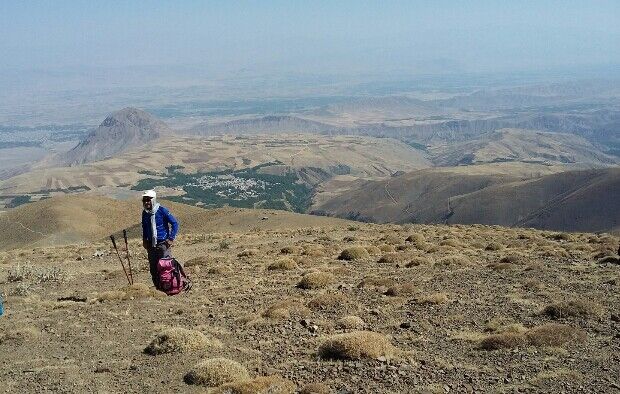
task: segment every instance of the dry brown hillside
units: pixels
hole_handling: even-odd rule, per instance
[[[538,179],[494,186],[462,197],[455,198],[452,202],[453,215],[449,219],[449,223],[471,223],[494,224],[554,230],[587,231],[620,231],[620,167],[603,170],[575,171],[549,175]]]
[[[533,130],[515,129],[500,129],[482,135],[469,141],[440,145],[431,148],[429,152],[435,164],[441,166],[454,166],[458,165],[497,162],[530,162],[567,164],[578,163],[594,165],[607,165],[617,163],[617,159],[603,153],[584,138],[573,134],[552,133]]]
[[[569,231],[617,231],[620,227],[620,167],[595,170],[561,172],[523,180],[517,176],[495,174],[475,173],[475,166],[459,169],[430,169],[412,172],[386,180],[361,183],[351,189],[323,202],[313,209],[317,213],[380,223],[388,222],[490,224]]]
[[[118,187],[129,188],[141,179],[150,177],[146,173],[165,172],[168,166],[182,166],[187,173],[247,168],[266,163],[277,161],[294,170],[305,168],[319,169],[330,175],[344,172],[361,177],[387,176],[399,170],[409,171],[430,166],[430,162],[421,151],[393,139],[349,136],[291,135],[263,136],[189,137],[173,136],[158,140],[151,145],[126,152],[109,159],[74,167],[39,169],[0,182],[0,199],[6,195],[44,194],[51,190],[57,190],[61,193],[70,192],[70,188],[87,187],[92,190],[104,187]]]
[[[168,298],[150,287],[150,277],[139,240],[130,242],[136,284],[130,287],[108,242],[50,248],[27,248],[0,252],[0,286],[5,298],[5,315],[0,318],[0,386],[5,392],[232,393],[543,393],[609,393],[619,391],[620,265],[615,253],[620,239],[604,234],[571,234],[482,226],[407,226],[348,223],[291,229],[263,228],[272,218],[253,228],[181,235],[172,251],[183,262],[195,285],[190,293]]]
[[[71,196],[60,196],[21,206],[0,215],[0,228],[4,236],[0,239],[0,250],[11,249],[22,247],[36,247],[95,242],[123,229],[130,229],[130,235],[135,237],[140,235],[141,206],[139,199],[121,201],[90,194],[82,194]],[[258,226],[263,229],[290,228],[338,224],[341,220],[295,214],[284,211],[239,209],[225,208],[210,210],[164,200],[160,203],[169,208],[178,219],[184,233],[194,233],[236,230],[249,230]]]
[[[389,222],[403,223],[408,222],[420,223],[431,222],[442,222],[448,211],[448,201],[451,197],[470,193],[497,184],[501,184],[519,179],[511,175],[495,174],[470,174],[434,169],[426,169],[408,173],[385,180],[361,182],[349,191],[342,192],[334,197],[313,208],[315,213],[365,221],[382,223]]]

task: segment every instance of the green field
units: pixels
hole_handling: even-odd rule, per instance
[[[186,174],[180,171],[183,167],[177,166],[167,168],[167,173],[140,180],[132,189],[137,190],[148,190],[160,186],[183,189],[186,195],[169,197],[168,199],[175,201],[193,205],[203,205],[210,208],[229,206],[247,208],[261,208],[287,210],[297,212],[305,212],[311,204],[312,189],[303,184],[299,183],[297,174],[292,172],[281,175],[266,174],[261,172],[262,168],[280,164],[273,162],[246,169]]]

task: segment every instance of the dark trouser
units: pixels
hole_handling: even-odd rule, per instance
[[[150,246],[147,250],[149,263],[150,273],[152,277],[152,281],[156,288],[159,288],[159,282],[157,274],[157,266],[159,259],[163,258],[167,258],[171,257],[171,252],[169,247],[165,243],[161,243],[154,247]]]

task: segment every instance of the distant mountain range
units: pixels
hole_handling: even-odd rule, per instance
[[[202,123],[192,127],[189,131],[194,134],[205,135],[240,134],[263,134],[286,133],[324,133],[337,130],[344,131],[340,128],[323,123],[309,120],[293,116],[283,115],[271,115],[258,118],[244,119],[235,120],[227,122],[211,124],[212,123]]]

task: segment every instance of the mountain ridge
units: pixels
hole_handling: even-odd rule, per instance
[[[157,139],[161,136],[172,132],[170,128],[162,121],[147,112],[131,107],[126,107],[107,116],[99,126],[85,137],[79,144],[69,151],[55,158],[57,164],[68,166],[73,166],[102,160],[131,149],[145,145]]]

